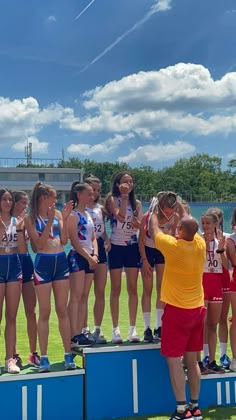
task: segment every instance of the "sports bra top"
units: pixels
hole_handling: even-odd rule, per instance
[[[55,215],[53,221],[51,228],[49,236],[49,238],[54,239],[60,239],[60,231],[59,220]],[[38,217],[37,218],[35,224],[36,229],[40,236],[42,234],[48,222],[48,219],[44,219],[40,216]]]

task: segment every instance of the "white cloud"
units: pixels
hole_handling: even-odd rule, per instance
[[[152,13],[158,13],[156,12],[166,11],[172,8],[171,7],[172,0],[155,0],[154,3],[151,8]]]
[[[63,107],[57,104],[51,104],[46,108],[40,109],[38,102],[35,98],[31,97],[20,99],[11,100],[8,98],[0,97],[0,142],[5,142],[7,138],[9,141],[20,138],[26,138],[36,133],[41,130],[41,128],[51,124],[57,122],[62,118],[64,111]]]
[[[161,130],[174,131],[185,133],[193,133],[204,136],[215,133],[227,134],[236,131],[236,73],[228,73],[219,80],[214,80],[208,69],[201,65],[180,63],[157,71],[141,72],[125,77],[120,80],[111,82],[84,93],[84,107],[89,113],[84,118],[77,117],[71,108],[64,112],[60,124],[64,128],[80,132],[97,131],[118,132],[123,133],[127,132],[146,133],[146,137],[151,136]]]
[[[55,16],[53,15],[51,15],[46,18],[46,23],[55,23],[57,20]]]
[[[21,141],[16,143],[12,145],[11,149],[18,152],[23,151],[24,151],[28,141],[28,143],[32,143],[32,150],[34,154],[36,153],[43,154],[48,153],[48,147],[49,143],[48,142],[44,142],[39,140],[35,137],[31,136],[32,137],[28,137],[25,141]]]
[[[196,150],[195,146],[185,142],[179,140],[172,144],[170,143],[164,144],[160,142],[159,144],[155,145],[147,145],[138,147],[137,149],[132,151],[127,155],[119,157],[118,160],[120,162],[155,162],[159,161],[160,162],[167,161],[180,158],[188,154],[194,153]]]
[[[68,153],[77,153],[83,156],[90,156],[100,154],[107,154],[112,152],[118,148],[120,144],[121,144],[125,141],[130,139],[134,137],[134,133],[128,133],[127,135],[123,135],[117,134],[105,141],[98,144],[93,145],[80,143],[76,144],[71,144],[67,149]]]

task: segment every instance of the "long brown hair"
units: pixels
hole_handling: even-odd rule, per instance
[[[39,215],[38,212],[39,205],[39,201],[40,197],[45,196],[50,196],[53,190],[55,190],[56,189],[52,186],[47,184],[41,183],[43,182],[37,181],[32,191],[31,197],[29,205],[29,215],[33,224]]]

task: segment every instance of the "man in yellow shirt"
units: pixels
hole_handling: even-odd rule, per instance
[[[162,319],[162,330],[161,351],[162,355],[166,357],[169,368],[170,377],[177,404],[176,410],[173,414],[170,420],[202,420],[201,412],[198,406],[198,401],[200,385],[200,373],[197,361],[197,352],[203,349],[203,335],[205,312],[202,282],[203,269],[206,255],[205,241],[198,234],[198,224],[197,220],[189,216],[183,217],[178,226],[178,239],[164,233],[159,229],[157,215],[154,213],[151,218],[150,223],[150,230],[156,247],[161,251],[165,258],[165,265],[161,291],[161,299],[165,304],[164,313]],[[187,405],[185,388],[186,382],[181,360],[183,355],[187,369],[188,382],[190,390],[190,404]]]

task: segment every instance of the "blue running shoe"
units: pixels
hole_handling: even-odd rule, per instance
[[[205,356],[203,360],[202,359],[203,366],[205,366],[206,367],[209,363],[209,356]]]
[[[224,368],[225,369],[230,369],[231,360],[230,359],[225,353],[221,358],[220,356],[220,366]]]
[[[72,370],[76,369],[76,364],[74,363],[73,356],[72,354],[65,354],[64,358],[65,364],[65,370]]]
[[[88,347],[94,344],[94,340],[93,342],[87,338],[85,334],[81,333],[81,334],[74,336],[71,340],[71,349],[73,349],[83,347]]]
[[[49,372],[51,367],[50,365],[50,361],[49,363],[48,357],[44,356],[40,358],[39,372],[41,373],[48,372]]]

